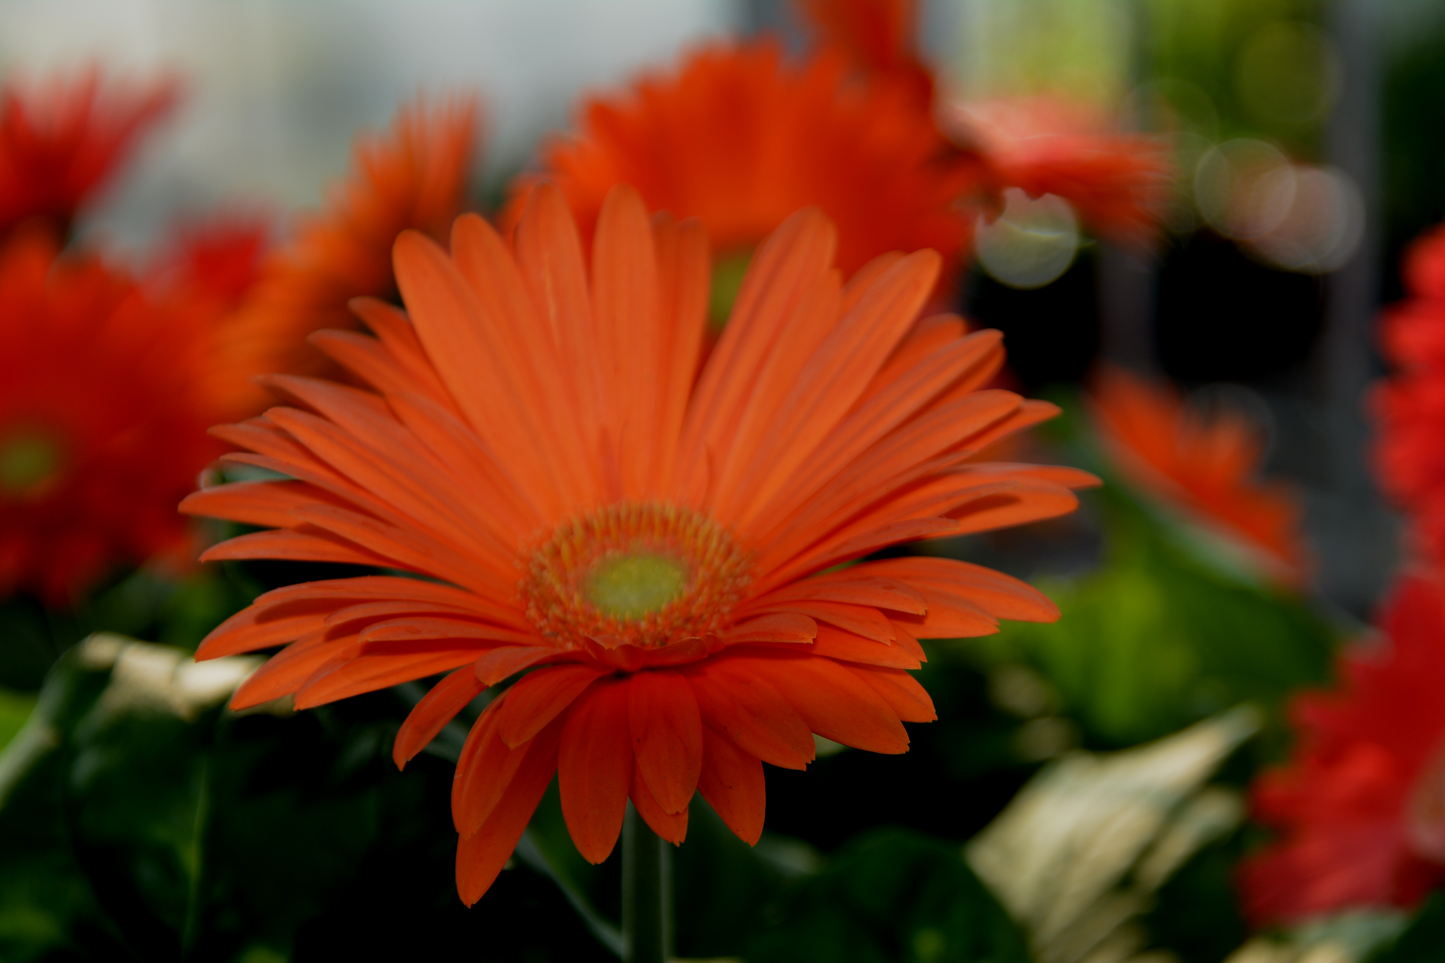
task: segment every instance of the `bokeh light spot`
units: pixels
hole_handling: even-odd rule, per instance
[[[1010,287],[1028,289],[1043,287],[1060,277],[1071,265],[1080,243],[1078,219],[1070,205],[1062,198],[1049,194],[1031,199],[1022,189],[1010,188],[1004,192],[1005,205],[1002,214],[991,223],[980,216],[977,233],[977,251],[979,263],[990,276]]]

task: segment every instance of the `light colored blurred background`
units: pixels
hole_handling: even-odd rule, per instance
[[[417,0],[403,4],[377,0],[5,0],[0,3],[0,75],[34,78],[90,60],[139,80],[167,71],[181,78],[186,94],[178,111],[150,138],[85,227],[124,244],[145,244],[178,215],[209,210],[219,204],[264,205],[279,212],[318,204],[325,184],[345,171],[352,139],[359,128],[384,126],[397,104],[420,89],[466,88],[483,90],[486,103],[485,182],[522,165],[540,133],[564,125],[579,89],[623,80],[647,63],[666,63],[679,46],[734,29],[745,10],[729,0]]]

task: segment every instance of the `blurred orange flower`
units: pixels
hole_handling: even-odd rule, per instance
[[[139,134],[172,106],[177,96],[177,84],[166,80],[141,87],[129,87],[113,82],[102,82],[99,69],[91,68],[71,76],[58,76],[27,91],[11,83],[0,91],[0,238],[31,217],[40,219],[59,236],[65,236],[79,208],[113,176],[135,144]]]
[[[356,327],[346,303],[353,297],[370,296],[394,301],[398,295],[391,264],[391,244],[404,229],[416,229],[440,239],[464,205],[478,136],[479,108],[474,97],[455,96],[430,101],[421,98],[401,109],[387,134],[361,137],[355,147],[353,173],[335,189],[324,211],[300,220],[294,239],[265,259],[260,278],[227,328],[225,358],[242,377],[232,379],[240,388],[232,406],[241,414],[261,409],[270,397],[249,382],[248,376],[274,372],[333,374],[338,370],[306,341],[309,334],[320,329]]]
[[[1089,231],[1112,240],[1135,245],[1146,243],[1154,235],[1170,181],[1169,159],[1153,138],[1116,131],[1097,110],[1055,95],[963,104],[935,97],[935,79],[916,51],[917,5],[913,0],[801,0],[800,5],[826,46],[842,52],[853,66],[877,83],[889,83],[906,92],[922,111],[935,111],[943,132],[957,148],[959,165],[968,169],[973,201],[995,209],[1005,188],[1017,187],[1034,197],[1052,193],[1070,202]]]
[[[703,220],[718,258],[745,256],[788,216],[803,206],[816,206],[839,227],[838,265],[847,277],[884,251],[932,248],[940,252],[949,276],[967,239],[967,224],[954,205],[968,183],[927,113],[895,87],[847,81],[841,57],[823,56],[788,65],[774,42],[708,45],[686,56],[675,72],[645,76],[623,94],[593,98],[584,104],[577,134],[552,140],[543,147],[539,173],[522,178],[515,187],[509,217],[515,220],[532,186],[543,177],[558,185],[588,236],[608,192],[618,183],[634,184],[650,209]]]
[[[818,32],[821,42],[842,51],[854,66],[863,69],[872,79],[898,84],[920,105],[927,110],[934,97],[934,79],[931,71],[917,56],[915,45],[918,24],[916,4],[910,0],[800,0],[799,7]]]
[[[136,563],[187,547],[188,524],[174,512],[175,500],[195,488],[197,475],[223,448],[205,432],[216,415],[200,377],[208,362],[214,314],[177,299],[154,301],[129,278],[90,257],[57,257],[58,246],[43,232],[21,230],[0,253],[0,533],[0,598],[18,589],[34,591],[53,607],[68,603],[112,565]]]
[[[1300,508],[1292,491],[1282,483],[1254,481],[1262,453],[1262,440],[1256,427],[1236,413],[1216,412],[1207,415],[1186,404],[1171,387],[1140,378],[1118,367],[1106,367],[1097,378],[1089,397],[1094,424],[1114,464],[1132,483],[1247,551],[1272,579],[1294,586],[1304,579],[1308,561],[1298,529]]]
[[[1244,912],[1260,925],[1295,923],[1307,918],[1353,908],[1416,905],[1428,891],[1445,883],[1445,700],[1440,699],[1440,683],[1445,677],[1445,585],[1435,573],[1407,576],[1396,589],[1381,619],[1384,643],[1348,654],[1341,659],[1342,691],[1302,695],[1292,709],[1300,741],[1288,766],[1259,778],[1253,790],[1255,817],[1280,831],[1279,840],[1251,857],[1239,869]]]
[[[942,127],[959,146],[976,151],[982,164],[978,175],[985,191],[995,197],[1008,187],[1017,187],[1034,197],[1050,193],[1070,202],[1086,228],[1098,235],[1122,243],[1140,246],[1154,237],[1170,184],[1170,165],[1166,154],[1152,137],[1114,131],[1108,121],[1086,105],[1057,97],[1039,97],[954,105],[942,111]]]
[[[843,566],[889,544],[1010,526],[1067,513],[1092,477],[1070,468],[967,462],[972,452],[1057,411],[1001,390],[980,390],[1004,359],[997,332],[966,333],[955,317],[914,324],[940,269],[935,252],[884,255],[844,285],[834,265],[838,231],[814,209],[790,217],[757,251],[718,345],[698,372],[708,296],[708,249],[701,225],[651,216],[637,191],[618,187],[600,207],[589,260],[561,193],[543,184],[531,192],[510,248],[479,216],[462,216],[453,228],[450,255],[418,232],[405,232],[396,245],[397,276],[410,317],[373,299],[356,305],[380,340],[341,331],[317,341],[373,390],[288,375],[270,384],[298,402],[222,432],[249,452],[227,460],[278,470],[295,480],[222,485],[188,497],[183,510],[268,527],[210,549],[205,559],[282,558],[349,562],[408,570],[427,580],[381,575],[296,585],[269,593],[213,632],[198,653],[203,659],[290,643],[235,694],[237,708],[292,694],[299,709],[451,670],[412,711],[394,743],[400,765],[487,687],[527,672],[492,701],[473,727],[457,768],[453,797],[459,894],[468,905],[481,897],[501,870],[555,772],[568,830],[584,858],[600,863],[615,846],[628,799],[659,836],[680,843],[696,791],[743,840],[757,842],[764,817],[763,761],[800,770],[814,757],[813,733],[862,749],[900,754],[909,744],[902,722],[935,718],[928,695],[908,674],[925,656],[917,639],[990,634],[1000,618],[1052,621],[1057,609],[1031,586],[982,567],[940,558],[900,558]]]

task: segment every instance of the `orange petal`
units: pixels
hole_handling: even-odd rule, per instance
[[[633,674],[630,687],[629,718],[636,762],[652,795],[665,813],[674,814],[684,812],[695,790],[702,759],[702,720],[695,696],[686,678],[674,672],[649,671]]]
[[[324,666],[311,676],[295,692],[296,709],[304,709],[445,672],[472,663],[482,651],[482,644],[441,640],[433,643],[365,643],[358,647],[357,654]]]
[[[554,667],[544,667],[527,675],[510,688],[498,722],[498,734],[508,746],[518,746],[530,739],[566,709],[606,671],[585,665],[565,665]]]
[[[473,674],[485,685],[494,685],[517,673],[533,666],[544,660],[558,656],[558,650],[550,646],[503,646],[484,652],[476,661]]]
[[[705,726],[703,764],[699,779],[698,790],[722,820],[737,836],[750,845],[757,844],[763,828],[765,809],[765,783],[761,760],[741,750],[727,737]]]
[[[622,827],[633,766],[633,752],[628,709],[630,681],[626,678],[600,683],[578,699],[569,712],[562,733],[558,759],[559,788],[564,819],[580,854],[591,863],[602,863],[612,851]]]
[[[783,768],[803,770],[815,755],[815,745],[806,722],[783,696],[765,680],[729,659],[715,658],[688,668],[686,673],[706,724],[731,739],[744,751]]]
[[[260,600],[229,618],[206,636],[195,654],[198,661],[249,652],[292,641],[322,628],[329,616],[345,602],[329,599],[315,599],[302,597],[277,605],[265,605]]]
[[[845,664],[844,667],[866,683],[889,705],[903,722],[929,722],[937,719],[936,711],[929,695],[911,674],[900,669],[882,668]]]
[[[896,754],[908,751],[908,737],[897,715],[877,693],[840,664],[826,658],[767,654],[732,660],[744,664],[739,670],[753,672],[767,679],[791,703],[813,732],[844,745],[881,753]]]
[[[474,833],[459,840],[457,855],[457,880],[459,896],[466,905],[471,906],[484,895],[509,859],[557,768],[557,749],[561,726],[556,724],[539,735],[512,780],[507,792],[486,820]]]
[[[355,633],[329,640],[324,633],[318,633],[293,643],[269,660],[238,688],[230,703],[231,709],[241,709],[261,704],[292,693],[347,646],[358,647]]]
[[[406,763],[429,744],[462,708],[483,692],[486,687],[477,677],[475,673],[463,668],[453,672],[436,684],[413,708],[401,726],[394,741],[393,758],[399,769],[403,769]]]
[[[638,813],[655,833],[663,839],[679,846],[685,838],[688,820],[688,811],[686,807],[676,813],[669,813],[654,797],[639,767],[635,763],[628,794]],[[700,747],[698,755],[700,764],[702,755]],[[698,740],[701,747],[701,732]]]
[[[860,663],[904,669],[918,669],[921,663],[903,646],[882,643],[832,626],[822,625],[810,653],[815,656]]]

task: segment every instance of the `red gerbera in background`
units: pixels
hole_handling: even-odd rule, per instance
[[[1301,508],[1294,493],[1286,484],[1256,480],[1264,443],[1258,428],[1240,415],[1227,411],[1203,412],[1187,404],[1171,386],[1146,380],[1117,367],[1105,367],[1096,378],[1090,396],[1092,418],[1112,460],[1128,479],[1152,495],[1185,513],[1190,519],[1223,534],[1250,553],[1269,575],[1287,584],[1299,584],[1307,567],[1305,548],[1299,531]]]
[[[240,376],[230,379],[240,387],[231,407],[245,414],[260,409],[270,398],[248,378],[265,373],[334,374],[339,370],[305,341],[310,332],[327,328],[352,328],[357,325],[346,304],[352,297],[369,296],[395,301],[397,289],[391,266],[391,244],[404,229],[415,229],[441,239],[465,203],[478,138],[480,106],[472,96],[450,96],[429,100],[423,97],[401,108],[388,133],[361,137],[354,148],[353,173],[334,189],[325,210],[300,220],[293,240],[267,257],[260,277],[226,331],[225,357]]]
[[[152,299],[132,279],[88,256],[59,257],[57,244],[42,232],[21,231],[0,252],[0,533],[0,597],[20,588],[37,592],[49,605],[63,605],[112,565],[136,563],[187,547],[188,525],[174,513],[174,501],[195,487],[197,475],[221,450],[204,431],[216,414],[203,379],[210,363],[215,314],[178,298]]]
[[[1441,696],[1441,680],[1445,678],[1445,583],[1434,573],[1403,578],[1381,619],[1383,644],[1346,655],[1341,661],[1342,692],[1303,695],[1293,708],[1300,741],[1291,764],[1260,779],[1253,791],[1256,818],[1278,829],[1282,838],[1244,863],[1239,874],[1245,912],[1258,923],[1292,922],[1314,915],[1354,907],[1415,905],[1430,888],[1445,883],[1445,700]]]
[[[178,86],[169,80],[136,87],[103,80],[98,69],[91,68],[70,77],[58,76],[27,90],[12,83],[0,91],[0,238],[31,217],[42,219],[57,236],[65,236],[79,208],[111,178],[133,148],[140,133],[174,104]]]
[[[1068,513],[1091,476],[1068,468],[973,462],[973,453],[1058,411],[984,386],[1004,360],[997,332],[972,333],[953,315],[914,322],[935,283],[940,258],[931,251],[886,255],[860,269],[846,286],[834,264],[838,233],[816,210],[797,213],[757,250],[717,347],[698,371],[708,293],[708,250],[701,225],[650,217],[637,192],[619,187],[601,207],[589,261],[561,193],[545,184],[531,192],[511,249],[482,218],[464,215],[453,228],[450,254],[414,231],[398,239],[395,268],[410,316],[370,299],[356,307],[380,338],[328,331],[315,340],[374,390],[292,376],[270,380],[297,404],[218,432],[250,452],[225,459],[276,470],[295,480],[224,485],[189,496],[183,510],[268,527],[210,549],[205,559],[280,558],[351,562],[418,572],[429,581],[384,575],[304,584],[273,591],[217,629],[197,653],[203,659],[290,643],[236,693],[238,708],[293,694],[300,709],[450,670],[417,706],[396,738],[395,759],[404,764],[483,689],[527,672],[493,700],[472,728],[454,780],[458,888],[467,904],[483,895],[506,861],[555,772],[569,832],[584,857],[598,863],[614,848],[628,799],[659,836],[680,843],[695,790],[745,841],[757,841],[764,818],[763,761],[800,770],[814,757],[812,732],[854,747],[897,754],[909,745],[902,722],[933,719],[931,700],[909,674],[925,656],[917,639],[993,633],[1000,618],[1052,620],[1058,612],[1035,588],[986,568],[935,557],[851,563],[888,544],[1009,526]]]
[[[1445,446],[1441,442],[1445,437],[1445,227],[1438,227],[1414,241],[1405,258],[1403,276],[1409,299],[1391,308],[1383,317],[1378,334],[1383,354],[1398,370],[1374,392],[1373,406],[1380,429],[1375,452],[1379,484],[1410,514],[1420,549],[1438,562],[1445,559]]]

